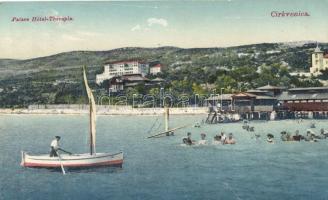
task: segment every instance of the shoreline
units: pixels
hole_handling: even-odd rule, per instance
[[[86,109],[70,109],[66,108],[62,109],[47,109],[41,108],[43,109],[0,109],[0,115],[11,115],[15,114],[20,115],[20,114],[25,115],[31,114],[42,115],[47,115],[51,114],[60,115],[75,115],[88,114],[90,110]],[[164,108],[128,108],[124,108],[113,108],[101,109],[97,109],[97,115],[117,115],[134,116],[143,115],[156,116],[164,114]],[[185,108],[170,108],[170,115],[205,115],[209,112],[207,107],[201,107],[195,108],[187,107]]]

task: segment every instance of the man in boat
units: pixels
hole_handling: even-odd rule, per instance
[[[55,136],[55,138],[56,139],[52,140],[50,147],[51,147],[50,156],[51,157],[56,157],[58,156],[57,151],[59,148],[59,144],[60,136]]]
[[[55,136],[55,138],[56,139],[52,140],[50,147],[51,147],[50,156],[51,157],[58,157],[58,153],[56,153],[60,150],[71,155],[73,153],[64,150],[59,147],[59,141],[61,137],[59,136]]]

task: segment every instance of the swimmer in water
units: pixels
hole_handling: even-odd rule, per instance
[[[201,133],[201,140],[197,143],[200,145],[207,145],[206,134],[205,133]]]
[[[232,133],[230,133],[228,138],[225,142],[225,144],[235,144],[236,142],[234,138],[233,137]]]
[[[274,136],[273,135],[269,133],[268,135],[267,133],[267,142],[273,144],[274,144],[274,139],[273,141]]]

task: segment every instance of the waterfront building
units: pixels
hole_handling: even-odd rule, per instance
[[[278,99],[281,103],[283,107],[289,111],[297,111],[301,112],[303,111],[320,112],[324,112],[328,111],[328,87],[311,87],[307,88],[292,88],[287,91],[283,92],[278,98]]]
[[[262,87],[234,94],[223,94],[222,97],[219,95],[210,97],[206,100],[211,108],[209,112],[226,113],[238,113],[243,119],[274,119],[279,118],[279,119],[302,118],[328,118],[328,87],[293,88],[286,90],[285,88],[281,87],[267,85]],[[218,107],[222,101],[222,108]]]
[[[234,94],[228,94],[216,95],[212,94],[209,98],[205,99],[205,103],[210,107],[211,107],[215,110],[226,111],[231,111],[232,109],[232,95]]]
[[[210,106],[210,112],[231,113],[238,113],[242,118],[253,119],[268,119],[271,113],[274,109],[277,104],[277,98],[272,95],[270,91],[254,90],[249,90],[246,92],[242,92],[234,94],[224,94],[210,97],[206,100]]]
[[[328,54],[324,54],[323,50],[322,52],[321,50],[317,44],[317,46],[312,54],[312,66],[310,68],[310,73],[315,76],[319,75],[322,73],[319,71],[328,69]]]
[[[269,95],[265,92],[261,92],[254,90],[249,90],[251,91],[238,93],[232,96],[232,107],[234,111],[240,113],[243,118],[252,119],[268,119],[270,115],[274,110],[275,105],[277,105],[277,98],[273,96]]]
[[[103,83],[103,81],[111,79],[114,77],[126,75],[139,74],[143,77],[146,76],[149,72],[149,64],[147,63],[135,60],[132,60],[128,61],[121,61],[106,63],[104,66],[104,70],[102,74],[97,74],[96,77],[96,83],[99,85]]]

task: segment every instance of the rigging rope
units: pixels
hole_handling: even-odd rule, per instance
[[[149,134],[153,129],[155,125],[159,119],[160,118],[157,118],[151,127],[148,131],[147,133]],[[158,129],[157,127],[156,131]]]

